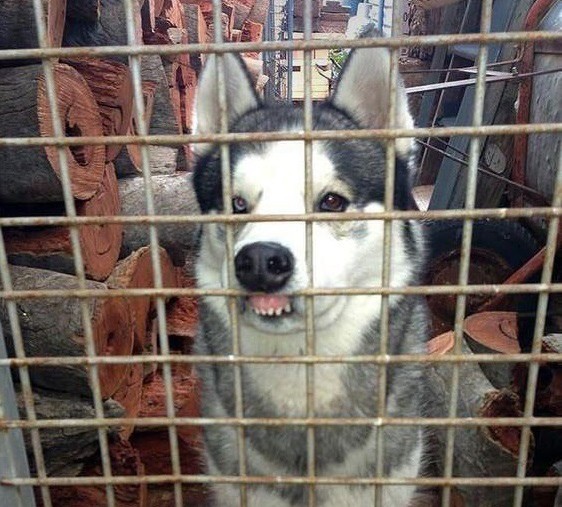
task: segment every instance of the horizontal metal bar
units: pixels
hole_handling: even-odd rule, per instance
[[[518,294],[562,292],[562,283],[537,283],[533,284],[500,284],[478,285],[442,285],[420,286],[390,287],[327,288],[304,288],[296,291],[283,293],[288,296],[321,296],[344,295],[352,296],[361,295],[417,295],[472,294]],[[49,289],[27,290],[12,290],[0,291],[0,299],[13,300],[55,298],[77,298],[82,299],[99,298],[104,299],[126,297],[143,297],[148,296],[163,297],[186,296],[207,296],[212,297],[260,295],[262,293],[255,293],[234,289],[157,288],[146,288],[144,289],[112,289],[108,290],[88,289]]]
[[[467,427],[519,427],[524,426],[551,427],[562,426],[562,417],[448,417],[434,418],[412,417],[379,417],[349,418],[305,417],[301,418],[293,417],[266,418],[246,417],[219,417],[215,418],[195,417],[136,417],[132,418],[52,419],[41,419],[32,421],[24,420],[0,420],[0,428],[10,429],[15,428],[27,429],[36,428],[44,429],[64,427],[82,428],[86,427],[93,428],[132,425],[139,427],[183,426],[220,426],[253,427],[257,426],[268,427],[285,427],[360,426],[382,426]]]
[[[143,355],[121,356],[97,356],[93,357],[75,356],[10,358],[0,359],[0,367],[45,366],[56,366],[61,365],[70,366],[100,364],[110,365],[121,364],[169,363],[174,364],[356,364],[360,363],[379,364],[390,364],[413,363],[425,364],[458,363],[526,363],[538,362],[543,363],[562,362],[562,353],[541,353],[537,354],[525,353],[510,354],[488,353],[465,355],[461,354],[429,355],[419,354],[385,355],[365,355],[351,356],[347,355],[329,356],[312,355],[294,356],[244,356],[230,355],[226,356],[210,355]]]
[[[173,55],[197,53],[214,53],[218,54],[254,52],[289,51],[302,51],[320,49],[356,48],[376,47],[401,48],[420,46],[441,46],[461,44],[484,44],[518,42],[555,41],[562,40],[562,33],[554,31],[531,31],[529,32],[505,32],[461,34],[428,35],[359,39],[328,39],[275,41],[228,43],[185,44],[163,45],[144,45],[59,48],[9,49],[0,51],[0,60],[51,58],[84,56],[97,57],[115,55],[137,56],[142,55]]]
[[[277,485],[282,484],[305,485],[311,484],[328,486],[337,485],[373,486],[378,484],[432,486],[456,485],[486,487],[511,487],[515,485],[532,486],[556,486],[562,484],[562,477],[526,477],[522,478],[508,477],[462,477],[442,478],[419,477],[413,478],[379,477],[362,478],[356,477],[327,477],[317,476],[311,477],[273,476],[245,476],[193,475],[163,475],[121,476],[114,475],[110,480],[100,477],[49,477],[45,479],[29,478],[20,478],[0,479],[0,484],[16,486],[30,485],[67,486],[96,486],[105,485],[109,483],[115,485],[127,485],[173,483],[179,482],[189,484],[218,484],[222,483],[239,484],[270,484]]]
[[[295,140],[335,140],[364,139],[385,139],[417,137],[490,136],[551,133],[557,133],[562,132],[562,123],[533,123],[531,124],[518,124],[471,126],[431,127],[406,129],[402,128],[339,130],[315,130],[308,132],[303,131],[257,132],[202,134],[102,136],[64,137],[8,137],[0,138],[0,147],[7,146],[18,146],[22,147],[37,146],[53,146],[116,145],[128,144],[143,145],[183,145],[193,143],[206,143],[229,144],[237,142],[257,142]]]
[[[549,218],[562,216],[562,208],[556,207],[535,207],[533,208],[485,208],[469,210],[461,209],[433,210],[400,210],[373,212],[325,213],[320,212],[305,214],[242,214],[184,215],[88,216],[68,217],[64,216],[18,217],[6,217],[0,218],[0,227],[68,226],[73,225],[137,224],[183,224],[273,222],[343,222],[365,220],[454,220],[469,218],[474,219],[488,218],[499,219],[532,218],[542,217]]]

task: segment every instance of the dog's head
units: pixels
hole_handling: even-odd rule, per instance
[[[307,266],[305,222],[257,222],[236,226],[234,237],[234,270],[238,287],[263,294],[241,299],[242,323],[269,333],[290,333],[304,328],[305,307],[303,298],[290,298],[286,293],[311,286],[329,288],[380,286],[382,275],[383,221],[316,222],[312,225],[313,281]],[[305,212],[305,146],[303,141],[235,143],[229,146],[232,181],[232,210],[239,214],[300,214]],[[383,210],[386,150],[384,144],[375,140],[344,140],[316,141],[312,142],[312,211],[324,213],[374,212]],[[356,49],[350,53],[335,90],[330,98],[313,108],[313,129],[318,130],[378,128],[388,127],[390,54],[386,48]],[[223,60],[230,132],[303,131],[303,109],[295,106],[263,104],[254,91],[242,60],[235,55],[225,54]],[[194,178],[195,189],[202,211],[209,214],[223,212],[220,148],[214,145],[198,145],[196,149],[198,157]],[[227,262],[224,225],[211,224],[204,227],[198,270],[199,285],[204,288],[227,287]],[[201,134],[220,132],[220,118],[217,94],[217,58],[210,55],[200,78],[196,102],[195,131]],[[407,283],[412,271],[415,234],[403,223],[394,222],[393,226],[391,284],[400,286]],[[409,199],[409,164],[411,140],[397,140],[397,153],[394,204],[397,209],[408,207]],[[331,325],[345,309],[348,297],[326,296],[313,299],[316,329]],[[400,81],[397,93],[397,127],[413,127],[404,89]],[[226,308],[215,298],[209,298],[209,303]]]

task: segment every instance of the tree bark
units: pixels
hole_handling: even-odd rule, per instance
[[[75,275],[75,263],[69,227],[44,227],[26,228],[5,228],[6,249],[10,263],[17,265],[49,269]],[[102,281],[108,277],[116,264],[121,247],[123,228],[121,224],[108,224],[99,225],[84,225],[79,227],[80,245],[86,275],[91,279]],[[119,192],[113,166],[108,164],[100,187],[94,196],[86,201],[79,201],[76,205],[77,216],[107,216],[118,215],[120,211]],[[32,213],[37,214],[37,208],[30,210],[21,206],[23,216]],[[53,208],[49,206],[46,215]],[[64,207],[59,211],[64,215]]]
[[[188,44],[198,44],[207,42],[207,24],[199,5],[191,4],[185,4],[184,9],[185,24],[187,31]],[[203,62],[202,55],[199,53],[190,53],[190,65],[196,72],[200,72]]]
[[[57,428],[39,429],[40,437],[48,475],[63,476],[74,476],[79,474],[87,460],[99,450],[98,433],[96,427],[78,427],[62,426]],[[86,419],[95,418],[95,412],[92,401],[64,393],[54,392],[35,388],[33,394],[36,415],[38,419]],[[104,418],[124,417],[124,408],[117,402],[111,399],[104,401]],[[24,436],[27,453],[30,459],[32,473],[36,473],[36,467],[33,461],[30,433],[25,431]],[[21,414],[25,414],[25,405],[19,384],[17,384],[18,407]],[[109,426],[110,435],[117,435],[117,426]]]
[[[63,46],[69,47],[80,46],[119,46],[128,44],[127,31],[127,26],[123,0],[101,0],[101,7],[99,19],[95,22],[85,19],[70,19],[66,25],[63,40]],[[140,9],[138,2],[133,2],[134,14],[136,21],[137,32],[135,35],[135,44],[142,44],[142,33]],[[107,58],[118,61],[124,64],[128,64],[128,57],[123,55],[115,55]]]
[[[520,427],[476,427],[456,428],[455,433],[453,477],[491,477],[514,476],[516,472],[520,439]],[[476,363],[463,363],[459,365],[460,378],[457,417],[521,417],[519,396],[506,389],[496,390]],[[447,417],[449,408],[452,365],[435,363],[427,367],[427,376],[431,402],[428,406],[431,417]],[[459,485],[458,490],[467,506],[477,505],[481,507],[498,507],[511,506],[513,502],[513,488],[476,488]],[[430,432],[441,450],[445,449],[446,433],[445,428],[435,428]],[[444,456],[444,451],[432,457],[441,475]],[[463,343],[463,354],[473,355],[467,345]],[[531,444],[529,462],[532,462],[534,444]]]
[[[0,137],[48,137],[54,135],[43,73],[41,65],[0,69],[0,87],[2,91],[2,100],[0,104]],[[41,147],[6,147],[0,150],[0,202],[39,202],[62,201],[63,197],[60,173],[59,157],[55,146]],[[95,99],[86,82],[77,71],[64,64],[58,64],[54,67],[59,114],[67,137],[99,136],[103,134],[102,123]],[[105,165],[105,150],[103,146],[78,146],[65,148],[69,168],[73,195],[78,199],[89,199],[95,194],[101,182]]]
[[[100,110],[104,135],[112,136],[125,135],[132,121],[133,105],[133,92],[131,76],[128,66],[114,61],[95,58],[81,57],[82,58],[67,59],[63,61],[76,69],[86,80],[95,98]],[[106,161],[113,161],[121,149],[121,145],[107,145],[106,150]]]
[[[107,500],[105,486],[63,486],[50,488],[54,507],[90,507],[107,505]],[[127,441],[116,441],[110,443],[109,450],[112,474],[116,476],[145,476],[145,469],[138,452]],[[116,507],[147,507],[147,484],[118,484],[114,486]],[[103,473],[98,459],[95,464],[85,467],[82,476],[92,476],[101,477]]]
[[[18,311],[26,355],[32,357],[86,356],[86,340],[79,299],[74,298],[41,298],[18,300]],[[134,337],[131,312],[126,300],[114,298],[93,299],[87,301],[96,353],[101,356],[110,355],[128,355],[132,353]],[[81,365],[31,366],[30,373],[32,382],[39,387],[58,390],[90,397],[91,391],[87,367]],[[10,272],[14,290],[77,289],[78,283],[76,277],[45,270],[15,266],[10,266]],[[116,391],[127,373],[128,364],[98,365],[98,371],[102,396],[105,400]],[[13,354],[13,338],[7,312],[6,304],[3,300],[0,304],[0,321],[6,333],[8,349]],[[87,289],[107,290],[107,286],[98,282],[87,281]]]
[[[196,215],[200,213],[193,189],[190,175],[176,174],[165,176],[155,176],[151,178],[154,194],[156,215]],[[195,247],[198,236],[199,227],[193,224],[184,223],[180,224],[166,224],[157,226],[159,243],[168,252],[175,266],[182,266],[188,253]],[[146,214],[145,192],[143,177],[121,179],[118,183],[122,205],[122,213],[126,215],[137,216]],[[150,244],[148,226],[142,225],[126,225],[124,231],[123,243],[120,256],[126,257],[139,248]]]
[[[39,46],[32,0],[3,0],[0,4],[0,49],[12,49],[35,48]],[[66,0],[43,0],[43,10],[46,18],[47,42],[50,47],[60,47],[65,24]],[[2,62],[2,66],[8,66],[35,63],[39,60],[10,60]]]
[[[101,3],[100,0],[67,0],[67,17],[71,20],[75,19],[82,20],[87,20],[93,22],[97,22],[100,16]]]

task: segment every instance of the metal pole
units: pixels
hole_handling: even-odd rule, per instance
[[[293,51],[289,50],[287,54],[287,100],[290,104],[293,99]],[[287,0],[287,24],[288,40],[291,41],[293,40],[294,25],[294,0]]]

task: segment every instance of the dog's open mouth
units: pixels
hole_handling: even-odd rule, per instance
[[[286,296],[277,294],[270,294],[266,295],[249,296],[246,301],[247,307],[255,313],[263,317],[275,318],[292,313],[293,310],[290,298]]]

